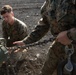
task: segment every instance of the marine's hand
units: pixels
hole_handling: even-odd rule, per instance
[[[16,45],[22,46],[26,44],[22,41],[15,41],[17,42],[13,42],[13,44],[18,44]]]
[[[72,41],[67,37],[67,31],[62,31],[64,32],[59,33],[56,39],[57,41],[58,42],[59,42],[64,45],[68,45],[71,44]]]

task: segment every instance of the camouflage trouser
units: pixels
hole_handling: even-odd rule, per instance
[[[65,49],[64,45],[62,45],[59,43],[55,42],[50,48],[48,54],[46,61],[42,69],[42,74],[40,75],[55,75],[53,74],[57,67],[59,61],[65,58],[65,54],[64,47]]]

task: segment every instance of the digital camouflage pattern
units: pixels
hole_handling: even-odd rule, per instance
[[[41,13],[42,17],[38,23],[38,25],[35,29],[28,37],[28,39],[26,38],[25,37],[24,42],[27,44],[32,43],[40,39],[48,32],[49,28],[51,29],[51,33],[55,36],[62,31],[71,29],[71,28],[75,27],[76,14],[75,13],[75,6],[74,2],[73,4],[74,0],[69,0],[71,1],[65,0],[46,0],[41,8]],[[76,32],[75,29],[74,31]],[[74,34],[75,36],[75,33]]]
[[[5,38],[6,42],[6,45],[9,47],[13,46],[13,42],[21,40],[25,37],[26,37],[28,33],[27,32],[27,28],[26,24],[16,18],[15,17],[15,21],[13,25],[9,25],[7,22],[3,21],[2,24],[3,38]]]
[[[71,31],[71,35],[73,35],[72,38],[75,38],[74,40],[76,40],[76,30],[75,26],[76,28],[76,7],[75,9],[76,3],[75,3],[76,1],[74,0],[46,0],[41,8],[41,13],[42,17],[38,23],[37,27],[35,29],[27,38],[23,39],[23,42],[26,44],[32,43],[37,41],[43,37],[49,30],[50,29],[51,29],[51,33],[54,34],[52,35],[56,37],[59,33],[66,30],[69,30],[73,28],[75,29],[73,31]],[[52,75],[56,68],[57,68],[58,62],[65,59],[66,57],[64,47],[65,49],[65,46],[57,42],[56,42],[50,47],[46,61],[42,69],[42,75]],[[76,60],[75,52],[72,57],[73,61],[76,62],[75,60]]]

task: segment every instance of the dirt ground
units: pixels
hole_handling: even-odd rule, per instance
[[[34,29],[37,24],[37,23],[41,16],[40,13],[40,8],[45,0],[0,0],[0,7],[1,7],[6,4],[8,4],[12,6],[14,10],[15,16],[17,18],[21,20],[27,24],[28,28],[28,34],[30,34],[33,29]],[[19,69],[18,73],[16,74],[19,75],[39,75],[40,72],[45,60],[48,50],[48,49],[50,45],[50,43],[48,43],[42,46],[38,46],[30,47],[26,53],[24,54],[25,56],[25,60],[21,62],[22,64],[21,65],[17,65],[17,66]],[[50,33],[49,32],[39,41],[42,41],[46,39],[49,39],[50,37]],[[2,20],[0,20],[0,37],[2,37],[2,35],[1,24]]]

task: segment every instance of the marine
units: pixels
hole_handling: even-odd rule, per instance
[[[41,8],[41,15],[42,17],[38,23],[38,24],[34,30],[32,31],[30,35],[27,35],[29,36],[23,39],[24,40],[14,42],[13,44],[24,45],[33,43],[39,40],[50,30],[53,36],[56,37],[56,38],[52,44],[51,45],[49,49],[49,52],[48,52],[46,60],[42,69],[42,71],[41,75],[52,75],[57,68],[59,62],[64,60],[68,57],[67,56],[65,52],[65,47],[66,45],[70,45],[73,44],[74,48],[74,54],[72,56],[72,60],[75,64],[76,62],[76,48],[75,44],[76,38],[76,10],[75,5],[76,7],[76,1],[74,0],[46,0]],[[57,75],[57,73],[55,74]]]

